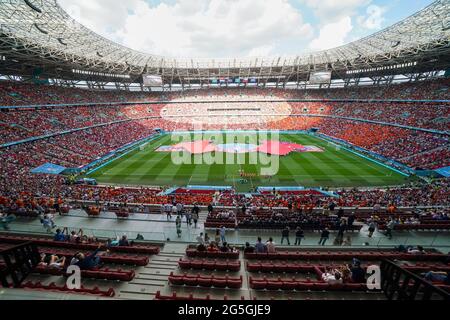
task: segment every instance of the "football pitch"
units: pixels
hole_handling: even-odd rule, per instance
[[[221,186],[232,186],[242,193],[259,186],[351,187],[400,185],[406,181],[406,177],[388,168],[366,159],[319,138],[308,134],[286,134],[278,135],[276,141],[316,147],[324,152],[293,152],[284,156],[271,156],[257,152],[244,153],[240,154],[214,151],[202,154],[194,154],[184,151],[160,151],[177,144],[169,133],[107,164],[90,174],[89,178],[95,178],[99,183],[109,185],[176,186],[198,185]],[[225,136],[211,135],[205,134],[200,137],[192,135],[188,137],[193,141],[215,141],[215,143],[230,143]],[[254,145],[262,144],[261,138],[255,134],[249,138],[249,134],[242,134],[242,138]],[[263,172],[270,167],[276,169],[271,175]],[[216,162],[209,160],[203,161],[208,154]],[[183,156],[184,161],[181,165],[179,159]]]

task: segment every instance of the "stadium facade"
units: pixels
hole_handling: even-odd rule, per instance
[[[383,30],[364,38],[333,49],[289,57],[270,57],[223,59],[171,58],[138,52],[120,45],[102,37],[75,21],[59,5],[56,0],[3,0],[0,9],[0,74],[9,79],[32,81],[43,81],[47,83],[70,86],[85,86],[98,89],[108,88],[134,90],[147,90],[155,86],[165,90],[220,86],[225,87],[321,88],[351,86],[363,84],[388,84],[397,80],[412,81],[436,77],[446,72],[450,65],[450,0],[438,0],[411,16]]]

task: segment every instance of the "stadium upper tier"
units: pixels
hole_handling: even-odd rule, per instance
[[[353,77],[357,74],[378,75],[406,72],[423,72],[448,69],[448,63],[450,32],[450,0],[438,0],[422,10],[390,27],[362,39],[337,48],[290,57],[218,59],[171,58],[138,52],[115,43],[100,36],[75,21],[59,6],[56,0],[3,0],[0,7],[0,72],[9,75],[32,75],[45,78],[83,80],[96,80],[129,83],[143,83],[142,74],[162,75],[164,84],[187,83],[198,83],[216,77],[252,77],[261,82],[273,81],[282,83],[308,81],[311,71],[332,71],[332,77],[338,79]]]
[[[244,101],[267,100],[293,100],[297,99],[308,100],[331,100],[335,99],[350,100],[450,100],[450,79],[445,79],[379,86],[367,86],[343,88],[302,90],[259,88],[216,88],[208,90],[190,90],[174,92],[134,92],[111,90],[87,90],[79,88],[68,88],[57,86],[35,85],[18,82],[0,81],[0,106],[54,105],[63,104],[80,104],[133,103],[180,102],[199,101],[210,102],[214,98],[214,102],[235,100]]]

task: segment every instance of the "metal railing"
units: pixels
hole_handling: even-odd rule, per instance
[[[381,287],[388,300],[442,300],[449,301],[450,297],[449,293],[435,286],[431,283],[423,279],[417,275],[409,271],[404,269],[393,262],[388,260],[383,260],[380,267],[381,271]]]
[[[31,242],[26,242],[26,243],[9,248],[0,252],[0,256],[3,261],[0,267],[0,282],[2,286],[6,288],[15,287],[19,287],[20,285],[39,263],[40,257],[38,249],[35,243]]]
[[[169,222],[163,217],[157,221],[158,215],[155,215],[155,220],[134,218],[124,219],[123,222],[134,221],[139,228],[128,229],[129,223],[119,228],[121,219],[115,229],[111,227],[82,228],[85,236],[103,239],[114,239],[125,235],[131,240],[135,240],[140,233],[144,242],[164,242],[171,241],[178,242],[195,243],[200,232],[206,233],[214,240],[215,229],[204,229],[201,223],[197,228],[187,227],[183,218],[181,236],[178,237],[174,218]],[[450,232],[425,232],[420,237],[407,231],[394,231],[392,239],[379,232],[369,238],[365,229],[359,232],[347,232],[344,238],[351,236],[351,246],[342,246],[332,245],[337,232],[331,232],[325,248],[393,248],[400,245],[408,246],[439,247],[445,248],[450,246]],[[257,229],[239,230],[227,229],[226,234],[227,242],[233,245],[243,245],[247,242],[254,244],[259,236],[265,239],[272,237],[279,246],[282,230],[264,229]],[[53,236],[56,229],[49,230],[37,223],[32,223],[21,220],[15,222],[9,225],[9,231],[0,230],[0,234],[9,233]],[[299,248],[317,247],[320,236],[319,231],[311,232],[307,231]],[[78,233],[80,226],[68,226],[68,232],[74,231]],[[295,241],[295,235],[292,230],[289,238],[292,245]],[[92,218],[96,219],[106,219],[104,218]],[[57,227],[63,229],[61,225]]]

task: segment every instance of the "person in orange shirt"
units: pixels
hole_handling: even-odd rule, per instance
[[[20,198],[16,201],[16,205],[20,208],[24,208],[25,204],[24,200],[21,198]]]

